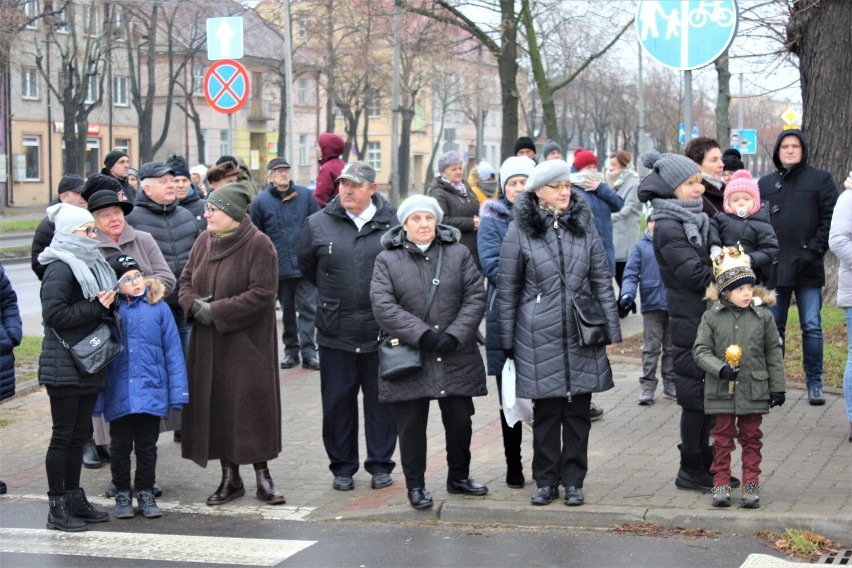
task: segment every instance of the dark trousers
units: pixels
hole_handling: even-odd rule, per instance
[[[715,419],[715,425],[711,433],[714,441],[714,460],[711,468],[714,478],[714,485],[729,485],[731,480],[731,455],[735,447],[734,438],[738,439],[742,449],[743,484],[752,483],[759,484],[762,443],[762,432],[760,428],[762,421],[762,414],[751,414],[739,416],[731,414],[716,414]]]
[[[400,456],[407,489],[425,488],[425,473],[427,458],[427,426],[430,403],[430,398],[412,400],[393,403],[399,431]],[[470,447],[472,435],[472,423],[471,418],[475,411],[471,397],[457,396],[450,396],[438,399],[444,428],[448,468],[448,481],[468,479],[471,456]]]
[[[330,463],[329,468],[334,475],[353,476],[359,468],[358,439],[359,424],[358,401],[359,390],[363,395],[363,402],[367,458],[364,464],[365,469],[372,474],[383,472],[390,473],[396,465],[392,458],[396,446],[397,426],[392,407],[378,402],[378,353],[357,353],[319,346],[321,391],[323,412],[323,440]]]
[[[282,338],[285,355],[298,356],[301,352],[301,358],[305,359],[316,356],[315,332],[316,288],[307,280],[303,278],[288,278],[278,280],[278,299],[281,305],[283,330]]]
[[[154,486],[157,456],[157,442],[159,435],[160,418],[149,414],[138,413],[124,416],[110,422],[110,428],[112,441],[111,448],[111,464],[112,482],[119,491],[130,491],[131,452],[135,449],[136,465],[134,484],[137,491],[151,490]]]
[[[615,276],[616,282],[619,288],[619,293],[620,295],[622,284],[623,278],[623,274],[626,267],[627,262],[626,261],[616,261],[615,265],[616,269],[615,272]]]
[[[533,475],[538,487],[557,486],[561,483],[566,487],[572,486],[582,488],[588,468],[588,444],[591,427],[590,413],[591,393],[574,395],[570,403],[567,398],[536,399],[534,405],[533,442],[534,451],[533,464]]]
[[[711,431],[714,425],[715,420],[714,415],[705,415],[703,411],[682,408],[681,420],[680,425],[682,446],[681,451],[686,454],[693,454],[701,452],[703,448],[709,446],[709,440]]]
[[[74,396],[49,396],[52,421],[52,433],[45,461],[48,484],[48,494],[55,496],[62,495],[64,492],[79,488],[82,464],[82,447],[92,434],[92,414],[97,398],[97,393]]]

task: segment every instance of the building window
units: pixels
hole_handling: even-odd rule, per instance
[[[310,165],[310,157],[311,146],[309,143],[309,139],[308,135],[301,134],[303,135],[299,135],[299,166],[306,166]]]
[[[113,5],[113,9],[111,23],[113,38],[117,41],[125,41],[127,38],[127,31],[124,24],[121,10],[115,5]]]
[[[369,118],[379,118],[381,115],[381,101],[378,96],[374,95],[369,99],[367,106],[367,113]]]
[[[100,32],[100,14],[97,6],[90,4],[83,4],[83,17],[84,35],[91,37],[96,37]]]
[[[122,151],[129,156],[130,144],[131,140],[127,138],[115,138],[113,148]]]
[[[84,102],[87,104],[91,104],[97,102],[99,98],[99,86],[97,73],[96,74],[88,75],[86,85],[86,97]]]
[[[24,160],[24,181],[40,181],[40,136],[29,136],[25,135],[22,140]]]
[[[120,106],[124,107],[129,106],[128,101],[128,77],[124,76],[115,76],[113,79],[113,106]]]
[[[39,9],[37,0],[25,0],[23,4],[23,10],[25,17],[27,20],[26,28],[31,29],[37,29],[37,21],[36,19],[38,15]]]
[[[307,13],[301,13],[297,15],[296,23],[297,21],[297,37],[300,39],[307,39],[308,35],[308,23],[309,21]]]
[[[84,161],[84,172],[86,177],[94,173],[99,172],[102,165],[100,157],[100,138],[87,138],[86,149],[86,153]]]
[[[301,78],[298,82],[297,97],[299,105],[306,106],[309,104],[309,90],[308,83],[307,79]]]
[[[220,130],[220,156],[229,155],[231,154],[229,142],[229,132],[226,130]]]
[[[381,171],[381,146],[380,142],[368,142],[367,147],[367,163],[371,166],[377,171]]]
[[[197,65],[193,67],[193,96],[204,96],[204,80],[206,73],[207,68],[202,65]]]
[[[56,32],[61,33],[68,33],[68,30],[66,16],[66,10],[62,9],[53,16],[54,28]]]
[[[22,84],[21,91],[23,99],[32,100],[38,100],[40,95],[39,92],[39,78],[37,69],[32,67],[22,67]]]

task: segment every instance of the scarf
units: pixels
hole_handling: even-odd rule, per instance
[[[114,272],[105,259],[100,255],[97,240],[77,236],[58,233],[54,235],[50,246],[44,249],[38,256],[39,263],[45,265],[58,261],[66,263],[71,269],[75,278],[80,285],[84,296],[88,300],[97,299],[98,292],[112,289],[116,277]]]
[[[701,175],[703,181],[705,181],[717,189],[717,190],[722,191],[724,186],[724,181],[713,177],[709,175],[702,172]]]
[[[539,200],[539,208],[544,211],[552,214],[555,220],[559,219],[565,210],[557,207],[544,200]]]
[[[463,196],[467,196],[467,189],[463,181],[458,183],[459,184],[454,183],[447,179],[442,176],[441,175],[441,179],[446,183],[451,186],[458,191]]]
[[[653,220],[666,219],[671,219],[682,223],[686,235],[691,245],[698,249],[708,243],[710,223],[709,218],[703,211],[703,199],[699,198],[695,200],[682,200],[654,198],[651,202],[653,209]]]

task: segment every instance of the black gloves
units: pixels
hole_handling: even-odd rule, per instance
[[[632,296],[626,295],[620,298],[618,302],[618,313],[619,317],[623,319],[627,317],[630,312],[636,313],[636,306]]]
[[[447,333],[441,333],[439,341],[435,349],[439,354],[446,355],[450,354],[456,351],[458,347],[458,341],[451,335]]]
[[[429,351],[433,351],[437,350],[438,345],[441,340],[441,333],[435,331],[430,329],[425,333],[421,337],[419,341],[420,347],[424,349]]]
[[[212,296],[206,296],[208,297],[199,298],[194,301],[190,309],[190,315],[199,323],[203,325],[212,325],[213,321],[212,314],[212,310],[209,302],[212,298]]]
[[[503,355],[504,355],[506,359],[514,359],[514,351],[511,347],[510,349],[502,349]]]
[[[769,405],[771,409],[772,408],[777,406],[779,407],[783,405],[786,399],[785,393],[781,392],[771,392],[770,395],[770,401]]]
[[[736,381],[737,378],[740,371],[739,368],[733,368],[729,365],[725,365],[719,372],[719,378],[724,381]]]

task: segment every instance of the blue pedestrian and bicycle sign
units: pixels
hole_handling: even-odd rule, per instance
[[[249,80],[247,71],[239,62],[230,60],[219,60],[210,66],[205,76],[203,84],[206,101],[213,109],[221,113],[229,114],[238,110],[247,102],[249,95]]]
[[[680,70],[690,70],[700,68],[713,62],[728,48],[736,35],[738,19],[738,8],[735,0],[641,0],[637,7],[635,23],[640,42],[651,57],[665,66]]]

